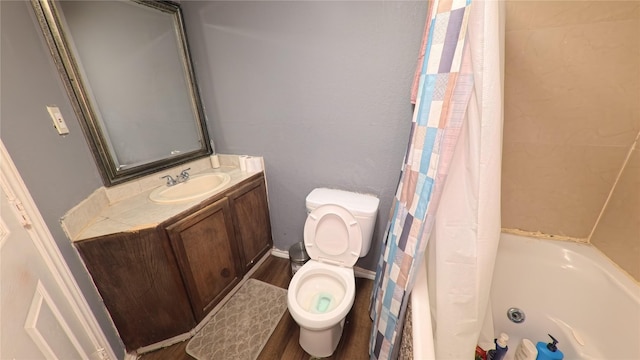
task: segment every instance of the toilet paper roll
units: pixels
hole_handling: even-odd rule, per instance
[[[239,158],[240,170],[243,171],[247,171],[247,166],[246,168],[247,159],[250,157],[246,155],[240,155]]]
[[[262,158],[260,157],[248,157],[246,160],[246,171],[249,172],[257,172],[262,171]]]
[[[220,163],[218,155],[214,155],[212,156],[211,157],[211,162],[212,168],[214,168],[215,169],[220,167]]]

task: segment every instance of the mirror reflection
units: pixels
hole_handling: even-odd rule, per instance
[[[111,185],[207,155],[211,152],[203,114],[191,65],[179,5],[169,2],[143,1],[62,1],[36,0],[34,6],[59,68],[100,168],[106,185]]]

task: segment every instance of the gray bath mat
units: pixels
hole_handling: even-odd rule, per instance
[[[186,348],[186,353],[199,360],[236,359],[252,360],[256,359],[276,327],[287,307],[287,290],[250,278],[189,342]]]

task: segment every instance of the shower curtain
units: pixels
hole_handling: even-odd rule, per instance
[[[376,274],[371,309],[373,324],[370,346],[371,359],[396,359],[407,302],[428,243],[430,243],[429,287],[432,309],[435,348],[431,357],[438,359],[457,359],[472,358],[485,319],[494,261],[500,232],[500,176],[502,129],[502,95],[500,3],[496,1],[468,0],[434,0],[430,2],[423,46],[424,58],[421,62],[411,134],[402,174],[390,216],[390,221]],[[493,339],[491,323],[487,322],[483,339]]]

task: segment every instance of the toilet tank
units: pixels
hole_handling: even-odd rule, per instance
[[[321,205],[332,204],[339,205],[350,211],[358,222],[362,232],[362,248],[360,253],[360,257],[365,256],[370,250],[379,204],[379,199],[372,195],[358,193],[335,189],[323,188],[316,188],[310,192],[306,198],[306,206],[308,213]]]

